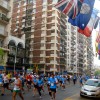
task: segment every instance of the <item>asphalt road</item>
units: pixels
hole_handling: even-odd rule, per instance
[[[66,85],[66,89],[64,90],[63,90],[59,88],[57,89],[56,100],[96,100],[94,99],[89,98],[83,97],[85,98],[81,97],[80,98],[79,92],[80,94],[80,88],[79,84],[73,85],[72,82],[69,86],[69,84]],[[32,95],[33,95],[32,90],[32,88],[29,92],[26,90],[25,89],[25,94],[23,94],[24,96],[24,100],[40,100],[39,96],[37,92],[37,94],[34,98]],[[6,89],[5,96],[0,96],[0,100],[12,100],[12,93],[7,90]],[[50,100],[50,96],[48,94],[47,88],[45,88],[45,93],[44,95],[42,91],[42,99],[41,100]],[[17,96],[16,100],[22,100]]]

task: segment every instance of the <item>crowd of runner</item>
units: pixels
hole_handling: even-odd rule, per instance
[[[42,90],[44,94],[45,92],[45,91],[44,87],[45,85],[48,90],[48,94],[50,95],[51,99],[51,100],[55,100],[56,96],[56,92],[58,87],[59,87],[63,90],[65,90],[66,83],[70,84],[70,80],[73,80],[73,84],[75,85],[78,78],[81,86],[83,84],[83,80],[85,80],[85,81],[90,78],[89,76],[83,77],[84,76],[77,77],[75,73],[73,76],[66,74],[67,75],[63,75],[55,74],[57,75],[51,74],[49,74],[46,76],[42,74],[38,75],[35,72],[34,74],[32,73],[22,74],[24,73],[16,73],[14,76],[14,78],[11,77],[13,77],[11,73],[3,73],[1,70],[0,72],[0,82],[1,96],[4,96],[5,94],[5,89],[7,89],[13,93],[12,100],[16,100],[16,95],[18,94],[22,100],[24,100],[24,98],[23,94],[25,93],[25,89],[27,88],[27,92],[28,91],[33,88],[33,96],[36,96],[36,93],[37,91],[40,97],[41,98],[42,98],[42,94],[41,92]],[[13,89],[11,88],[9,88],[10,83],[11,84],[13,85]]]

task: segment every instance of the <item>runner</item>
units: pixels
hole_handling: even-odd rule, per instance
[[[25,93],[24,86],[25,82],[25,78],[23,74],[24,73],[20,73],[20,78],[22,86],[22,88],[21,88],[23,92],[23,95]]]
[[[37,95],[36,94],[37,88],[38,88],[37,83],[37,79],[35,75],[33,78],[33,86],[34,84],[33,92],[33,96]]]
[[[55,79],[53,74],[52,73],[50,80],[50,86],[51,96],[50,94],[51,98],[51,99],[55,100],[56,96],[56,90],[57,86],[56,86],[58,82],[57,79]]]
[[[0,87],[2,87],[3,83],[2,71],[0,71]]]
[[[65,89],[66,77],[64,75],[62,78],[62,87],[64,91]]]
[[[16,78],[14,82],[14,86],[13,93],[12,100],[16,100],[16,96],[18,92],[19,97],[23,100],[24,100],[21,90],[21,85],[22,85],[21,81],[18,77],[18,74],[16,74],[15,77]]]
[[[3,96],[5,92],[5,88],[11,91],[12,93],[12,89],[9,88],[9,81],[8,77],[6,73],[4,73],[3,81],[3,85],[2,94],[1,95]]]
[[[50,85],[50,74],[48,74],[47,82],[47,86],[49,94],[51,97]]]
[[[2,71],[0,69],[0,87],[2,90],[0,91],[3,91],[3,87],[2,89],[3,84],[3,80]]]
[[[67,75],[67,80],[70,85],[70,75]]]
[[[43,98],[41,96],[42,84],[42,80],[40,76],[37,82],[37,88],[40,98]]]
[[[26,84],[29,92],[29,89],[31,89],[32,78],[30,74],[28,73],[26,77]]]

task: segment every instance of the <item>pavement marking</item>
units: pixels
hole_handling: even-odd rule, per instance
[[[74,96],[75,97],[79,95],[79,93],[76,94],[71,96],[70,96],[63,100],[75,100]]]

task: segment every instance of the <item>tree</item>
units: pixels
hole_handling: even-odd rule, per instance
[[[1,58],[4,56],[4,52],[2,48],[0,48],[0,63],[4,63],[4,60]]]
[[[96,77],[98,75],[100,75],[100,70],[98,68],[95,72]]]
[[[2,48],[0,48],[0,56],[3,56],[4,54],[4,52]]]

